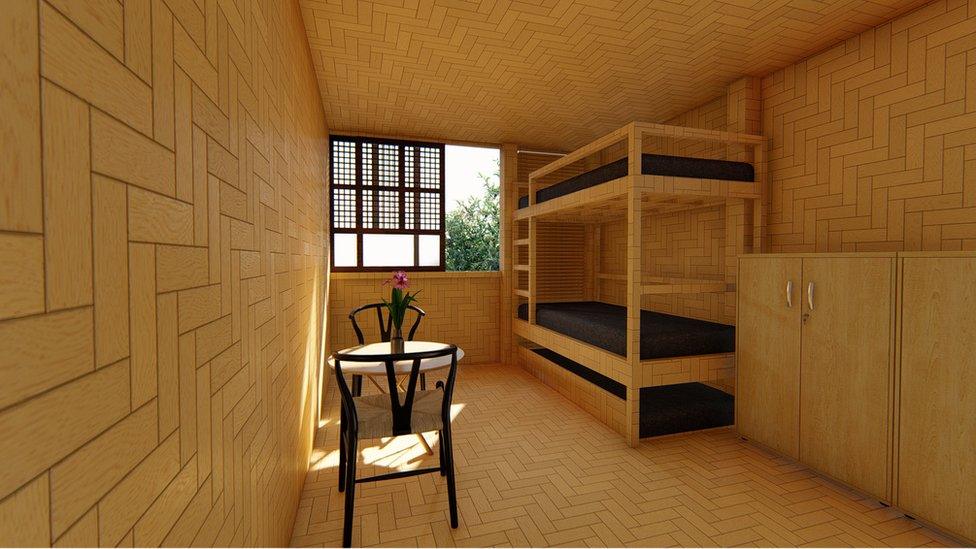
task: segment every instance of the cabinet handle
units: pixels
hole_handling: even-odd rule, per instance
[[[787,304],[788,308],[791,308],[793,304],[792,300],[793,282],[790,280],[788,280],[786,286],[786,296]]]
[[[808,285],[807,293],[809,309],[812,310],[814,309],[814,282],[810,282]]]

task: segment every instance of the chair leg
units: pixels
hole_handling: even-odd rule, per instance
[[[345,498],[344,520],[343,529],[343,547],[351,547],[352,526],[354,515],[354,507],[356,468],[358,454],[357,453],[357,441],[356,436],[350,433],[349,444],[349,453],[347,467]]]
[[[446,466],[445,451],[445,445],[443,431],[438,431],[439,458],[440,466],[440,476],[446,476],[447,472]]]
[[[456,498],[455,474],[453,455],[453,447],[451,434],[449,425],[442,431],[444,439],[440,442],[443,446],[443,452],[447,459],[447,470],[446,474],[447,478],[449,503],[450,518],[451,528],[458,528],[457,496]]]
[[[354,397],[362,396],[362,387],[363,375],[353,375],[352,382],[352,393]]]
[[[420,387],[421,391],[426,390],[426,376],[423,372],[420,375]]]
[[[344,491],[345,487],[346,473],[346,440],[345,431],[346,423],[344,411],[342,411],[340,415],[339,452],[338,483],[338,490],[340,493]]]

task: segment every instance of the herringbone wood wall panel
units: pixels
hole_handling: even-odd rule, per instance
[[[501,274],[497,272],[410,272],[411,291],[419,290],[418,305],[427,313],[415,336],[416,340],[438,341],[456,344],[465,351],[464,364],[481,363],[498,363],[500,355],[500,308]],[[383,298],[389,299],[389,286],[382,286],[383,281],[390,277],[389,273],[333,273],[331,283],[328,319],[329,349],[332,352],[358,344],[348,316],[350,312],[361,305],[378,302]],[[367,343],[377,341],[379,336],[375,311],[357,317]],[[412,315],[404,323],[405,329],[413,323]]]
[[[958,250],[976,248],[976,4],[958,0],[938,0],[914,12],[859,35],[763,79],[763,133],[771,138],[770,165],[772,179],[768,226],[772,251]]]
[[[527,146],[570,150],[634,120],[664,121],[725,93],[725,86],[744,75],[763,75],[923,4],[925,0],[867,0],[738,2],[729,0],[644,0],[606,1],[554,0],[543,2],[496,0],[408,2],[397,0],[301,0],[323,99],[333,129],[499,143],[512,142]]]
[[[297,3],[242,0],[127,0],[71,1],[6,0],[0,24],[0,144],[5,156],[0,194],[0,545],[277,545],[288,540],[316,424],[318,364],[326,276],[324,193],[327,181],[327,131]]]

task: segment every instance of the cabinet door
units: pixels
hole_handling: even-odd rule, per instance
[[[837,479],[885,500],[889,500],[892,374],[893,296],[894,260],[890,258],[807,258],[803,259],[802,340],[800,415],[800,461]]]
[[[741,257],[739,262],[738,281],[736,367],[737,374],[736,393],[736,425],[740,434],[793,458],[798,457],[798,410],[800,347],[800,287],[802,261],[797,258],[765,257]],[[787,295],[787,284],[791,286],[792,296]]]
[[[896,503],[905,510],[970,540],[976,540],[976,394],[976,258],[904,258],[903,263],[903,279],[898,465]]]

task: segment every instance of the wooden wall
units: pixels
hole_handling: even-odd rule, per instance
[[[466,352],[462,364],[499,363],[501,354],[500,327],[500,298],[502,277],[500,272],[411,272],[410,277],[411,291],[420,290],[418,304],[427,314],[415,336],[416,340],[440,341],[456,344]],[[383,298],[389,299],[389,287],[382,286],[382,282],[390,277],[389,273],[334,273],[331,280],[328,328],[330,352],[353,346],[357,341],[348,316],[349,312],[364,304],[378,302]],[[367,321],[360,326],[368,340],[374,340],[379,336],[374,313],[369,313]]]
[[[976,249],[976,33],[976,5],[959,0],[941,0],[859,35],[763,79],[763,131],[772,139],[770,157],[772,181],[768,224],[771,251],[821,252],[887,250],[945,250]]]
[[[325,204],[327,131],[297,2],[129,0],[72,1],[5,0],[0,25],[0,145],[4,161],[0,198],[0,509],[0,545],[280,545],[288,543],[316,423],[321,318],[326,280]]]

